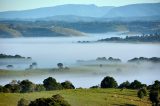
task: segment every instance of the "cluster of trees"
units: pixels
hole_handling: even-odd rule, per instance
[[[144,87],[148,87],[147,86],[146,84],[142,84],[140,81],[136,80],[135,80],[132,82],[131,83],[128,81],[121,83],[118,87],[117,81],[112,77],[108,76],[104,78],[101,82],[100,87],[103,88],[120,88],[135,89],[139,89]]]
[[[18,102],[17,106],[72,106],[65,100],[64,99],[61,95],[57,94],[55,95],[51,96],[53,97],[47,98],[39,98],[33,101],[29,101],[24,99],[25,98],[21,98]]]
[[[74,85],[69,81],[67,81],[60,83],[56,81],[57,80],[51,77],[49,77],[43,81],[43,84],[35,84],[32,82],[28,80],[18,81],[14,80],[10,83],[3,86],[0,86],[0,92],[9,93],[25,93],[30,92],[43,91],[48,90],[46,91],[53,90],[68,89],[75,89]]]
[[[108,59],[105,57],[99,57],[95,60],[98,61],[103,61],[116,62],[121,62],[121,60],[117,58],[109,57]]]
[[[158,33],[154,33],[156,34],[152,34],[140,36],[126,36],[125,38],[115,37],[108,38],[97,40],[100,42],[106,41],[104,42],[109,41],[114,41],[118,42],[116,41],[121,42],[160,42],[160,34]]]
[[[146,84],[142,84],[140,81],[136,80],[135,80],[132,82],[131,83],[128,81],[121,83],[118,87],[118,85],[115,79],[112,77],[111,77],[108,76],[104,78],[101,82],[101,83],[100,87],[103,88],[121,88],[134,89],[138,89],[137,96],[140,98],[144,98],[142,97],[147,96],[147,92],[149,91],[149,98],[151,101],[153,105],[154,106],[159,106],[160,104],[160,81],[156,80],[154,83],[154,84],[147,86]],[[96,88],[99,86],[94,86],[91,88]]]
[[[0,58],[21,58],[25,59],[26,58],[19,55],[17,55],[17,54],[13,56],[13,55],[0,54]],[[26,59],[31,59],[31,57],[27,57]]]
[[[152,62],[156,63],[160,62],[160,58],[156,57],[147,58],[145,57],[140,57],[138,58],[134,58],[127,61],[130,62]]]
[[[15,54],[17,55],[12,56],[12,55],[0,54],[0,58],[26,58],[19,55]]]

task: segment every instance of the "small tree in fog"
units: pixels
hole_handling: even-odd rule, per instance
[[[63,69],[63,63],[58,63],[57,65],[59,69]]]

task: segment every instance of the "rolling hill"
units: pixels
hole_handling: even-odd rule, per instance
[[[22,25],[13,26],[15,25],[0,24],[0,37],[3,38],[7,38],[22,37],[63,37],[76,36],[74,37],[79,36],[85,36],[85,34],[79,31],[72,29],[60,27],[53,26],[51,27],[32,26]]]

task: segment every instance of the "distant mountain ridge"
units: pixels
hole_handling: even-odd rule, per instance
[[[11,19],[15,18],[19,19],[40,18],[55,16],[60,15],[73,15],[77,16],[92,17],[100,17],[104,16],[106,12],[113,8],[112,6],[97,7],[96,5],[88,5],[72,4],[68,4],[64,5],[61,5],[52,7],[48,7],[33,9],[29,10],[15,11],[0,12],[0,18],[9,18],[7,19],[13,18]]]
[[[123,6],[117,7],[110,10],[105,16],[106,17],[111,17],[109,18],[114,17],[139,17],[154,16],[160,16],[160,3],[146,3],[142,4],[135,4]]]
[[[73,18],[76,20],[77,16],[78,18],[77,20],[96,20],[93,18],[116,18],[123,17],[127,18],[127,17],[131,18],[138,17],[147,17],[160,16],[160,3],[145,3],[141,4],[134,4],[117,7],[109,6],[105,6],[99,7],[95,5],[91,5],[75,4],[68,4],[51,7],[46,7],[34,9],[18,11],[12,11],[0,12],[0,18],[1,20],[6,19],[43,19],[49,19],[48,18],[53,20],[56,19],[60,18],[60,22],[62,20],[68,21],[70,19],[65,19],[65,17],[69,18],[69,15],[72,19]]]

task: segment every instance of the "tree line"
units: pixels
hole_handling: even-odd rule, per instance
[[[65,81],[61,83],[57,82],[55,78],[49,77],[46,79],[44,79],[43,84],[35,84],[32,82],[28,80],[24,80],[20,81],[14,80],[10,82],[10,83],[3,86],[0,86],[0,92],[9,93],[24,93],[31,92],[46,91],[54,90],[69,89],[75,89],[74,85],[69,81]]]
[[[18,81],[14,80],[8,84],[4,85],[5,86],[0,86],[0,92],[9,93],[25,93],[29,92],[46,91],[56,90],[69,89],[75,89],[75,87],[70,81],[66,81],[61,83],[57,82],[55,78],[49,77],[45,79],[44,78],[43,84],[35,84],[32,82],[28,80],[26,80]],[[160,100],[160,81],[156,80],[152,85],[148,85],[144,84],[137,80],[135,80],[132,82],[126,81],[118,85],[117,81],[112,77],[108,76],[107,76],[101,81],[100,85],[90,87],[91,89],[94,88],[118,88],[122,90],[126,88],[127,89],[133,89],[138,90],[137,95],[140,98],[144,98],[142,97],[147,96],[147,92],[149,91],[149,98],[153,104],[155,106],[159,106]],[[37,99],[35,103],[40,102],[42,100],[44,102],[45,102],[45,98]],[[28,105],[30,106],[34,106],[34,105]],[[57,105],[60,106],[64,106],[62,105]],[[50,98],[51,100],[54,98]],[[34,102],[32,102],[33,104],[34,104]],[[36,106],[40,106],[38,105],[37,105]]]
[[[98,40],[98,42],[109,42],[107,41],[115,42],[113,41],[118,42],[160,42],[160,33],[153,33],[155,34],[151,34],[140,36],[127,36],[124,38],[118,37],[114,37],[102,39]]]

